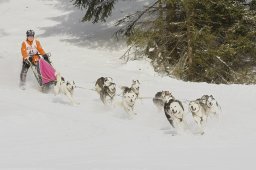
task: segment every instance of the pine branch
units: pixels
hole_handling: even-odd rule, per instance
[[[115,25],[118,26],[125,22],[131,18],[136,18],[132,20],[134,21],[127,21],[130,23],[124,27],[120,29],[115,33],[117,36],[120,35],[125,34],[123,35],[129,36],[132,32],[132,30],[136,24],[142,17],[145,14],[152,8],[157,4],[160,2],[157,1],[155,2],[150,6],[143,11],[138,11],[134,14],[129,15],[118,21],[117,22]]]

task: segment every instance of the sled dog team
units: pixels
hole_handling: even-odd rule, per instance
[[[187,123],[184,119],[186,112],[182,101],[178,100],[173,96],[171,92],[167,91],[161,91],[157,92],[153,98],[153,102],[158,109],[164,112],[167,119],[171,125],[175,129],[183,129]],[[204,95],[200,98],[189,102],[188,107],[189,112],[191,113],[194,120],[200,129],[202,135],[204,133],[204,129],[208,118],[211,116],[217,116],[220,108],[215,98],[211,95]],[[130,87],[124,86],[121,87],[122,92],[123,93],[119,94],[122,99],[121,105],[125,111],[130,117],[135,114],[134,109],[136,101],[140,98],[139,96],[140,84],[139,80],[133,80]],[[95,90],[99,95],[102,102],[106,105],[112,105],[114,98],[119,95],[116,92],[116,85],[111,77],[100,77],[95,84]],[[70,82],[65,80],[60,74],[61,73],[55,72],[56,80],[53,87],[55,95],[64,94],[70,101],[72,105],[80,104],[74,100],[73,95],[74,89],[78,86],[76,86],[74,81]]]
[[[185,124],[184,118],[185,112],[184,106],[181,101],[177,100],[169,91],[161,91],[156,93],[153,99],[153,102],[158,109],[163,110],[167,119],[173,128],[183,128]],[[211,116],[218,116],[218,114],[220,107],[215,99],[212,95],[205,95],[200,98],[189,102],[188,109],[192,116],[195,122],[202,131],[202,134],[208,118]],[[95,85],[95,89],[98,93],[102,102],[107,105],[112,104],[113,100],[116,95],[116,85],[111,77],[101,77],[96,81]],[[139,99],[139,95],[140,83],[138,80],[133,80],[130,88],[125,86],[121,87],[122,93],[121,95],[122,99],[122,106],[127,113],[131,115],[135,114],[134,109],[135,104],[137,99]]]
[[[171,92],[167,91],[161,91],[157,92],[153,98],[153,102],[158,109],[164,111],[166,117],[169,122],[174,129],[181,129],[185,127],[186,123],[184,119],[186,112],[182,101],[178,100],[173,96]],[[218,112],[220,111],[220,107],[215,99],[212,95],[204,95],[200,98],[189,102],[188,109],[192,116],[195,122],[201,130],[201,134],[203,134],[204,130],[207,120],[210,116],[218,116]],[[140,84],[139,80],[133,80],[130,87],[124,86],[121,87],[122,92],[123,93],[119,94],[122,98],[121,106],[128,113],[130,117],[135,114],[134,109],[136,101],[140,98],[139,96]],[[116,94],[116,85],[111,77],[100,77],[95,84],[95,90],[99,95],[102,102],[106,105],[112,105],[114,99],[118,94]],[[68,97],[72,105],[80,104],[74,100],[73,95],[74,89],[78,86],[76,86],[74,81],[70,82],[65,80],[60,74],[61,73],[55,72],[56,80],[53,87],[55,95],[62,94]]]

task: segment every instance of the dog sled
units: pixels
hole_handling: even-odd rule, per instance
[[[57,80],[55,73],[55,70],[50,62],[48,62],[39,54],[40,57],[39,60],[33,63],[34,62],[30,62],[31,68],[34,75],[36,79],[39,86],[43,92],[47,91],[51,85],[55,84]],[[47,55],[50,57],[50,54]]]

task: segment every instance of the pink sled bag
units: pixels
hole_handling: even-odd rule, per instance
[[[53,65],[51,65],[43,59],[41,57],[39,60],[39,66],[42,79],[42,84],[46,84],[50,82],[56,81],[55,70],[52,66]]]

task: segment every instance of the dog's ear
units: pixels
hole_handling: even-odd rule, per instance
[[[74,86],[75,84],[74,80],[73,82],[72,82]]]
[[[170,108],[170,101],[165,103],[164,104],[164,110],[166,114]]]
[[[138,84],[140,84],[140,82],[141,81],[137,80]]]
[[[201,99],[205,99],[207,95],[203,95],[201,98]]]
[[[162,91],[161,94],[162,97],[166,96],[164,91]]]
[[[173,99],[171,99],[168,101],[169,105],[174,102],[176,101]]]
[[[206,99],[204,98],[199,98],[201,99],[196,99],[196,101],[197,101],[201,104],[205,104],[206,103]]]

